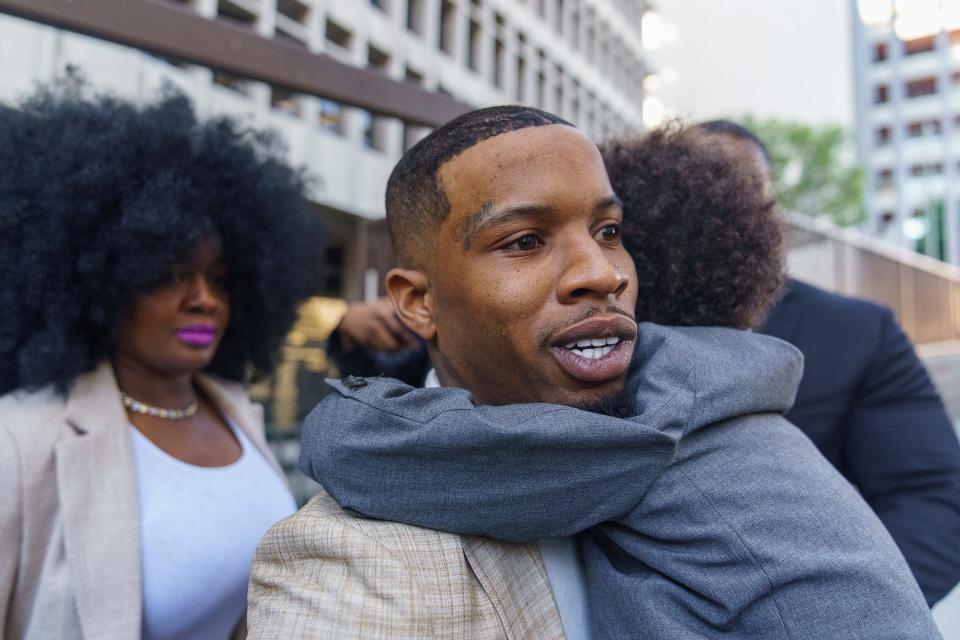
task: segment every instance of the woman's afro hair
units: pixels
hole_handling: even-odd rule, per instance
[[[724,326],[745,329],[757,326],[785,280],[781,222],[760,172],[707,134],[672,122],[645,135],[608,142],[601,149],[613,189],[623,201],[623,241],[636,264],[639,287],[636,319],[665,325],[692,326]]]
[[[110,355],[121,313],[137,296],[171,277],[174,266],[205,240],[218,238],[222,246],[231,301],[231,322],[209,370],[234,381],[271,370],[280,345],[296,317],[298,304],[320,288],[320,233],[317,216],[307,208],[304,176],[283,161],[284,148],[277,138],[250,130],[226,117],[199,122],[187,97],[167,88],[155,102],[142,106],[110,96],[94,95],[83,80],[72,75],[40,89],[13,108],[0,107],[0,310],[0,392],[53,385],[63,393],[78,375],[92,369]]]

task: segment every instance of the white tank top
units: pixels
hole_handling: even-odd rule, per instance
[[[143,606],[142,640],[227,640],[245,612],[249,570],[256,545],[271,525],[297,510],[291,494],[273,467],[239,429],[230,425],[242,448],[241,457],[234,463],[221,467],[200,467],[178,460],[160,449],[136,429],[130,426],[136,470],[140,508]]]

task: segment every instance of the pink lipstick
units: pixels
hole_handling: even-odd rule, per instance
[[[213,344],[216,338],[216,327],[211,324],[194,324],[178,329],[175,333],[179,340],[187,345],[195,347],[206,347]]]

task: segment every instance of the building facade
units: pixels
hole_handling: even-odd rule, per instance
[[[857,109],[856,118],[859,156],[867,175],[868,230],[900,246],[955,264],[960,264],[960,191],[956,182],[960,172],[960,0],[851,0]]]

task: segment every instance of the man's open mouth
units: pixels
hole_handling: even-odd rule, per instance
[[[620,314],[606,317],[595,317],[573,326],[561,332],[552,339],[551,350],[561,367],[572,377],[585,382],[602,382],[616,378],[624,374],[628,368],[632,357],[637,328],[635,323],[629,318]]]
[[[620,341],[620,337],[613,336],[605,338],[590,338],[568,343],[564,347],[580,357],[591,359],[599,359],[611,353]]]

